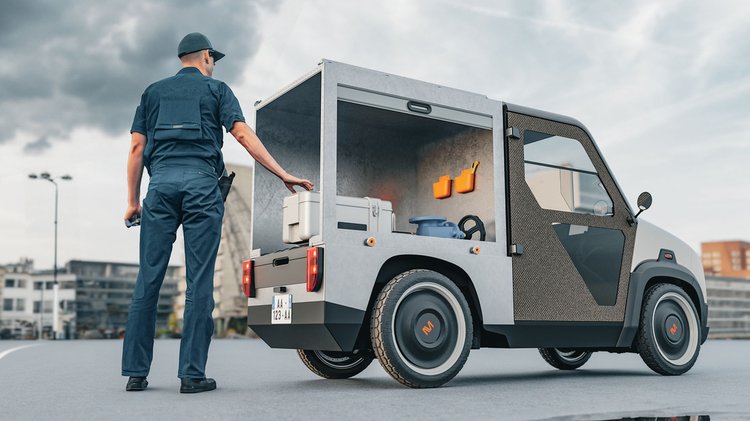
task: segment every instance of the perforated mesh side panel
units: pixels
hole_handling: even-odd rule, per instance
[[[574,126],[508,112],[508,126],[521,128],[521,139],[508,139],[509,163],[512,243],[524,245],[525,251],[523,255],[513,257],[513,272],[514,316],[516,320],[559,321],[623,321],[635,233],[635,227],[630,227],[627,222],[627,208],[614,183],[597,153],[594,145],[583,130]],[[525,129],[563,136],[580,141],[594,165],[604,186],[614,202],[614,217],[605,217],[541,209],[524,179],[523,146],[523,136]],[[552,224],[556,222],[587,226],[595,226],[621,230],[626,235],[615,306],[599,306],[552,228]]]

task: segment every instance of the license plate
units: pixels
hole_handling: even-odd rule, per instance
[[[273,298],[271,312],[271,324],[291,324],[292,320],[292,294],[282,294],[280,295],[274,295]]]

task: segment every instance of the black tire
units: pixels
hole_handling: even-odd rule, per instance
[[[552,366],[561,370],[573,370],[582,366],[590,359],[592,352],[573,349],[561,348],[539,348],[539,351],[544,360]]]
[[[657,284],[648,290],[643,301],[639,328],[636,340],[636,347],[644,362],[654,371],[663,375],[680,375],[688,371],[694,364],[697,359],[700,348],[700,326],[698,314],[692,301],[682,288],[670,284]]]
[[[373,308],[371,323],[371,338],[374,352],[384,369],[398,382],[411,388],[425,388],[438,387],[451,380],[461,369],[467,360],[473,338],[473,323],[468,303],[458,287],[448,278],[435,272],[426,270],[412,270],[401,274],[389,281],[378,296]]]
[[[300,358],[307,368],[319,376],[328,379],[344,379],[352,377],[360,373],[368,367],[374,358],[370,351],[354,352],[355,353],[342,352],[307,350],[298,349],[297,352]]]

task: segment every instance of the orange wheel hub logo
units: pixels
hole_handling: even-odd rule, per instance
[[[422,329],[422,330],[425,335],[429,335],[429,333],[433,330],[434,326],[432,322],[431,321],[427,321],[427,325],[423,326]]]
[[[676,334],[678,329],[676,324],[674,322],[669,330],[670,334],[674,336]]]

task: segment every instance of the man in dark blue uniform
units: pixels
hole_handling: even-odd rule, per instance
[[[215,260],[220,240],[224,206],[218,180],[224,169],[222,151],[223,139],[222,126],[235,137],[256,161],[278,176],[293,193],[295,184],[311,190],[313,186],[310,181],[291,176],[272,158],[253,131],[247,125],[236,97],[225,83],[211,78],[215,63],[225,55],[214,50],[208,39],[200,33],[190,33],[178,45],[178,55],[183,67],[176,75],[150,85],[145,91],[137,108],[131,130],[132,138],[128,161],[128,204],[125,221],[141,215],[140,268],[129,311],[122,356],[122,376],[129,376],[126,391],[145,390],[152,359],[157,301],[178,227],[181,223],[184,231],[187,286],[180,351],[178,376],[181,380],[180,393],[193,393],[216,389],[215,380],[204,377],[209,345],[213,331],[213,280]],[[140,184],[144,166],[151,177],[142,209],[140,202]]]

